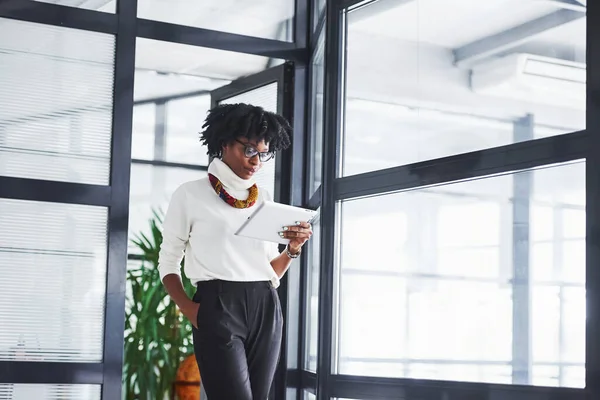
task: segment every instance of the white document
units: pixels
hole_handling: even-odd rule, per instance
[[[283,231],[283,227],[296,225],[296,222],[306,222],[311,223],[317,215],[317,211],[292,206],[269,201],[265,201],[258,207],[238,229],[235,234],[239,236],[247,237],[265,241],[283,244],[287,244],[289,240],[280,237],[279,233]]]

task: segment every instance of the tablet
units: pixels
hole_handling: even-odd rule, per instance
[[[297,220],[298,221],[311,223],[317,215],[317,211],[297,207],[270,201],[265,201],[259,205],[255,211],[244,222],[236,232],[235,235],[271,242],[282,244],[288,244],[289,239],[281,238],[279,233],[283,231],[283,227],[295,225]]]

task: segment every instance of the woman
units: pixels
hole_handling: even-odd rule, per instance
[[[208,400],[259,400],[267,399],[278,361],[282,336],[282,314],[276,288],[293,260],[299,256],[303,245],[313,235],[309,223],[299,221],[295,226],[283,227],[279,235],[290,240],[286,248],[280,255],[276,244],[235,236],[234,232],[253,211],[253,207],[270,198],[268,193],[257,186],[253,178],[264,162],[271,160],[275,152],[287,148],[290,143],[291,126],[283,117],[246,104],[220,105],[210,111],[203,126],[201,140],[208,148],[208,155],[215,158],[209,165],[207,178],[183,184],[173,194],[163,225],[163,238],[159,258],[159,272],[166,290],[182,312],[193,324],[194,350]],[[198,286],[194,298],[190,299],[184,292],[179,266],[185,252],[185,274]]]

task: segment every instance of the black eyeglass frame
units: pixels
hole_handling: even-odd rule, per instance
[[[245,143],[237,139],[234,140],[245,147],[244,152],[244,154],[247,158],[251,158],[257,155],[258,155],[261,162],[266,162],[274,158],[274,152],[270,151],[264,152],[259,152],[257,148],[248,143]]]

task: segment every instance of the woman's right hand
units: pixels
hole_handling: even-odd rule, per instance
[[[189,305],[184,308],[186,309],[182,309],[182,312],[186,318],[190,321],[195,328],[198,329],[197,322],[197,318],[199,310],[200,304],[192,301],[190,301]]]
[[[167,292],[177,305],[184,316],[189,319],[193,326],[197,328],[197,318],[199,307],[200,305],[189,298],[184,289],[179,275],[173,274],[167,274],[162,281]]]

